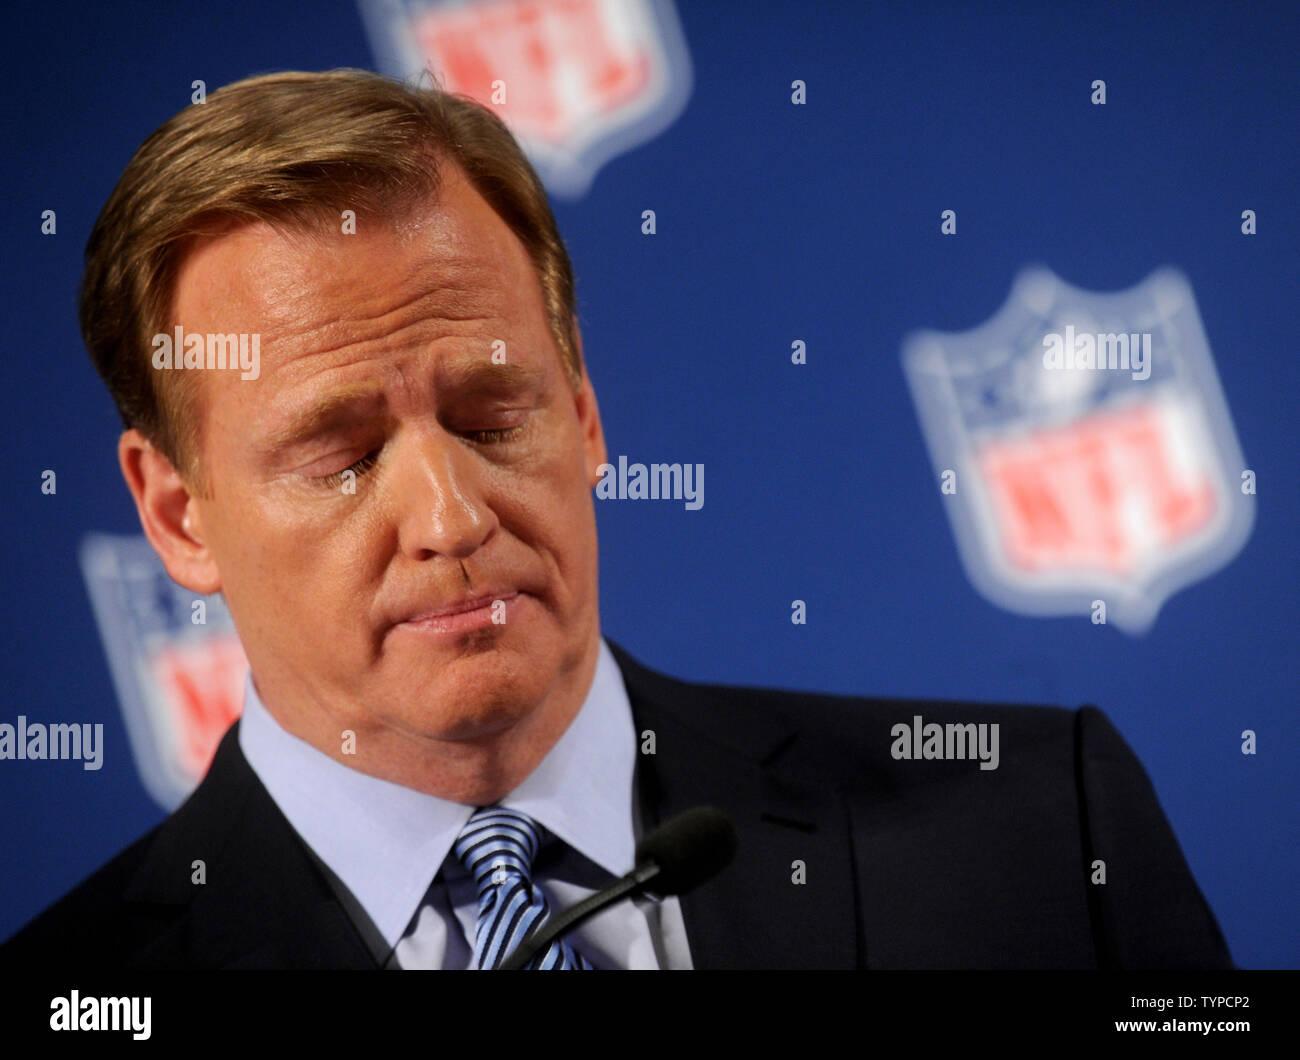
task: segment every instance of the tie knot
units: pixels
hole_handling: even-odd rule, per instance
[[[541,826],[527,815],[515,810],[494,806],[477,809],[459,834],[452,849],[472,875],[479,894],[515,878],[530,881],[531,868],[541,841]]]

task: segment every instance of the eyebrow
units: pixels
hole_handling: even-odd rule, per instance
[[[343,420],[369,408],[377,412],[386,404],[382,389],[372,384],[363,384],[336,391],[294,417],[285,425],[273,431],[265,444],[265,451],[274,453],[316,436]],[[451,391],[493,390],[513,393],[542,388],[549,374],[544,370],[513,363],[502,364],[477,359],[441,366],[438,370],[439,388]]]
[[[288,423],[272,432],[265,445],[267,451],[276,452],[302,441],[312,438],[348,416],[369,407],[377,411],[384,405],[383,391],[371,385],[346,388],[332,393],[305,411],[293,417]]]
[[[439,386],[450,390],[473,389],[516,391],[543,387],[548,374],[545,370],[516,363],[500,363],[476,358],[472,360],[447,363],[439,367],[437,374]]]

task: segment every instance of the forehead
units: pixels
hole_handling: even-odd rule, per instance
[[[391,350],[444,337],[471,336],[484,341],[547,334],[547,320],[539,281],[523,244],[454,165],[445,165],[439,194],[396,220],[357,215],[354,234],[345,233],[346,193],[340,198],[337,222],[326,219],[318,229],[290,228],[255,221],[192,246],[178,269],[172,315],[187,331],[260,334],[264,377],[294,378],[319,371],[335,350],[354,357],[379,342]]]

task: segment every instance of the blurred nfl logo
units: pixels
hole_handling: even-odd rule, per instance
[[[197,784],[206,771],[222,735],[240,713],[248,665],[228,611],[219,596],[200,597],[173,583],[145,537],[90,534],[82,541],[80,560],[138,769],[147,790],[166,810],[174,809]]]
[[[597,171],[607,160],[648,140],[667,127],[683,109],[691,89],[691,67],[681,29],[671,0],[377,0],[358,0],[381,71],[414,82],[425,69],[432,72],[442,90],[470,97],[492,109],[514,133],[552,195],[575,200],[586,193]]]
[[[1225,565],[1242,549],[1254,522],[1254,495],[1242,489],[1246,470],[1188,280],[1174,269],[1161,269],[1127,292],[1099,293],[1072,288],[1046,268],[1022,271],[1005,306],[985,324],[965,333],[917,332],[903,342],[904,367],[966,570],[977,589],[997,605],[1028,615],[1089,614],[1096,599],[1106,602],[1106,620],[1131,633],[1145,632],[1168,596]]]

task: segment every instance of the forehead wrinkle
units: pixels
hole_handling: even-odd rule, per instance
[[[349,267],[351,251],[317,232],[283,233],[261,222],[227,237],[231,250],[242,250],[242,244],[254,242],[250,252],[243,253],[240,265],[244,290],[257,292],[256,309],[264,334],[294,334],[328,349],[344,344],[349,325],[376,325],[360,328],[354,342],[403,327],[386,323],[423,302],[418,315],[461,321],[489,316],[511,308],[515,296],[513,286],[494,283],[503,263],[483,248],[462,238],[446,238],[411,263],[396,285],[388,272],[369,283],[367,273]],[[364,266],[365,255],[383,250],[383,240],[399,233],[395,227],[387,227],[356,248]],[[255,241],[273,231],[273,245],[290,246],[289,261],[278,261]]]
[[[366,362],[387,362],[396,367],[429,351],[436,344],[448,341],[469,340],[483,348],[477,352],[485,356],[489,353],[491,339],[509,337],[514,345],[519,341],[516,330],[505,320],[493,316],[431,317],[420,314],[407,322],[373,328],[374,333],[359,336],[355,334],[337,335],[337,344],[322,346],[310,342],[311,335],[299,333],[287,337],[287,350],[276,341],[276,337],[264,339],[263,350],[284,354],[265,364],[263,375],[270,377],[281,375],[292,385],[324,372],[362,365]],[[480,324],[472,329],[456,325]]]
[[[454,287],[430,290],[418,290],[397,304],[375,311],[354,302],[336,306],[326,300],[319,311],[324,318],[318,324],[304,323],[304,319],[314,315],[315,306],[307,313],[273,314],[271,329],[263,329],[265,341],[285,341],[305,348],[302,353],[330,353],[342,348],[390,337],[425,322],[446,321],[460,323],[476,320],[503,319],[481,311],[479,306],[469,307]],[[310,305],[317,300],[311,292],[305,292],[299,296],[299,302]],[[451,292],[452,298],[444,299],[445,292]]]

